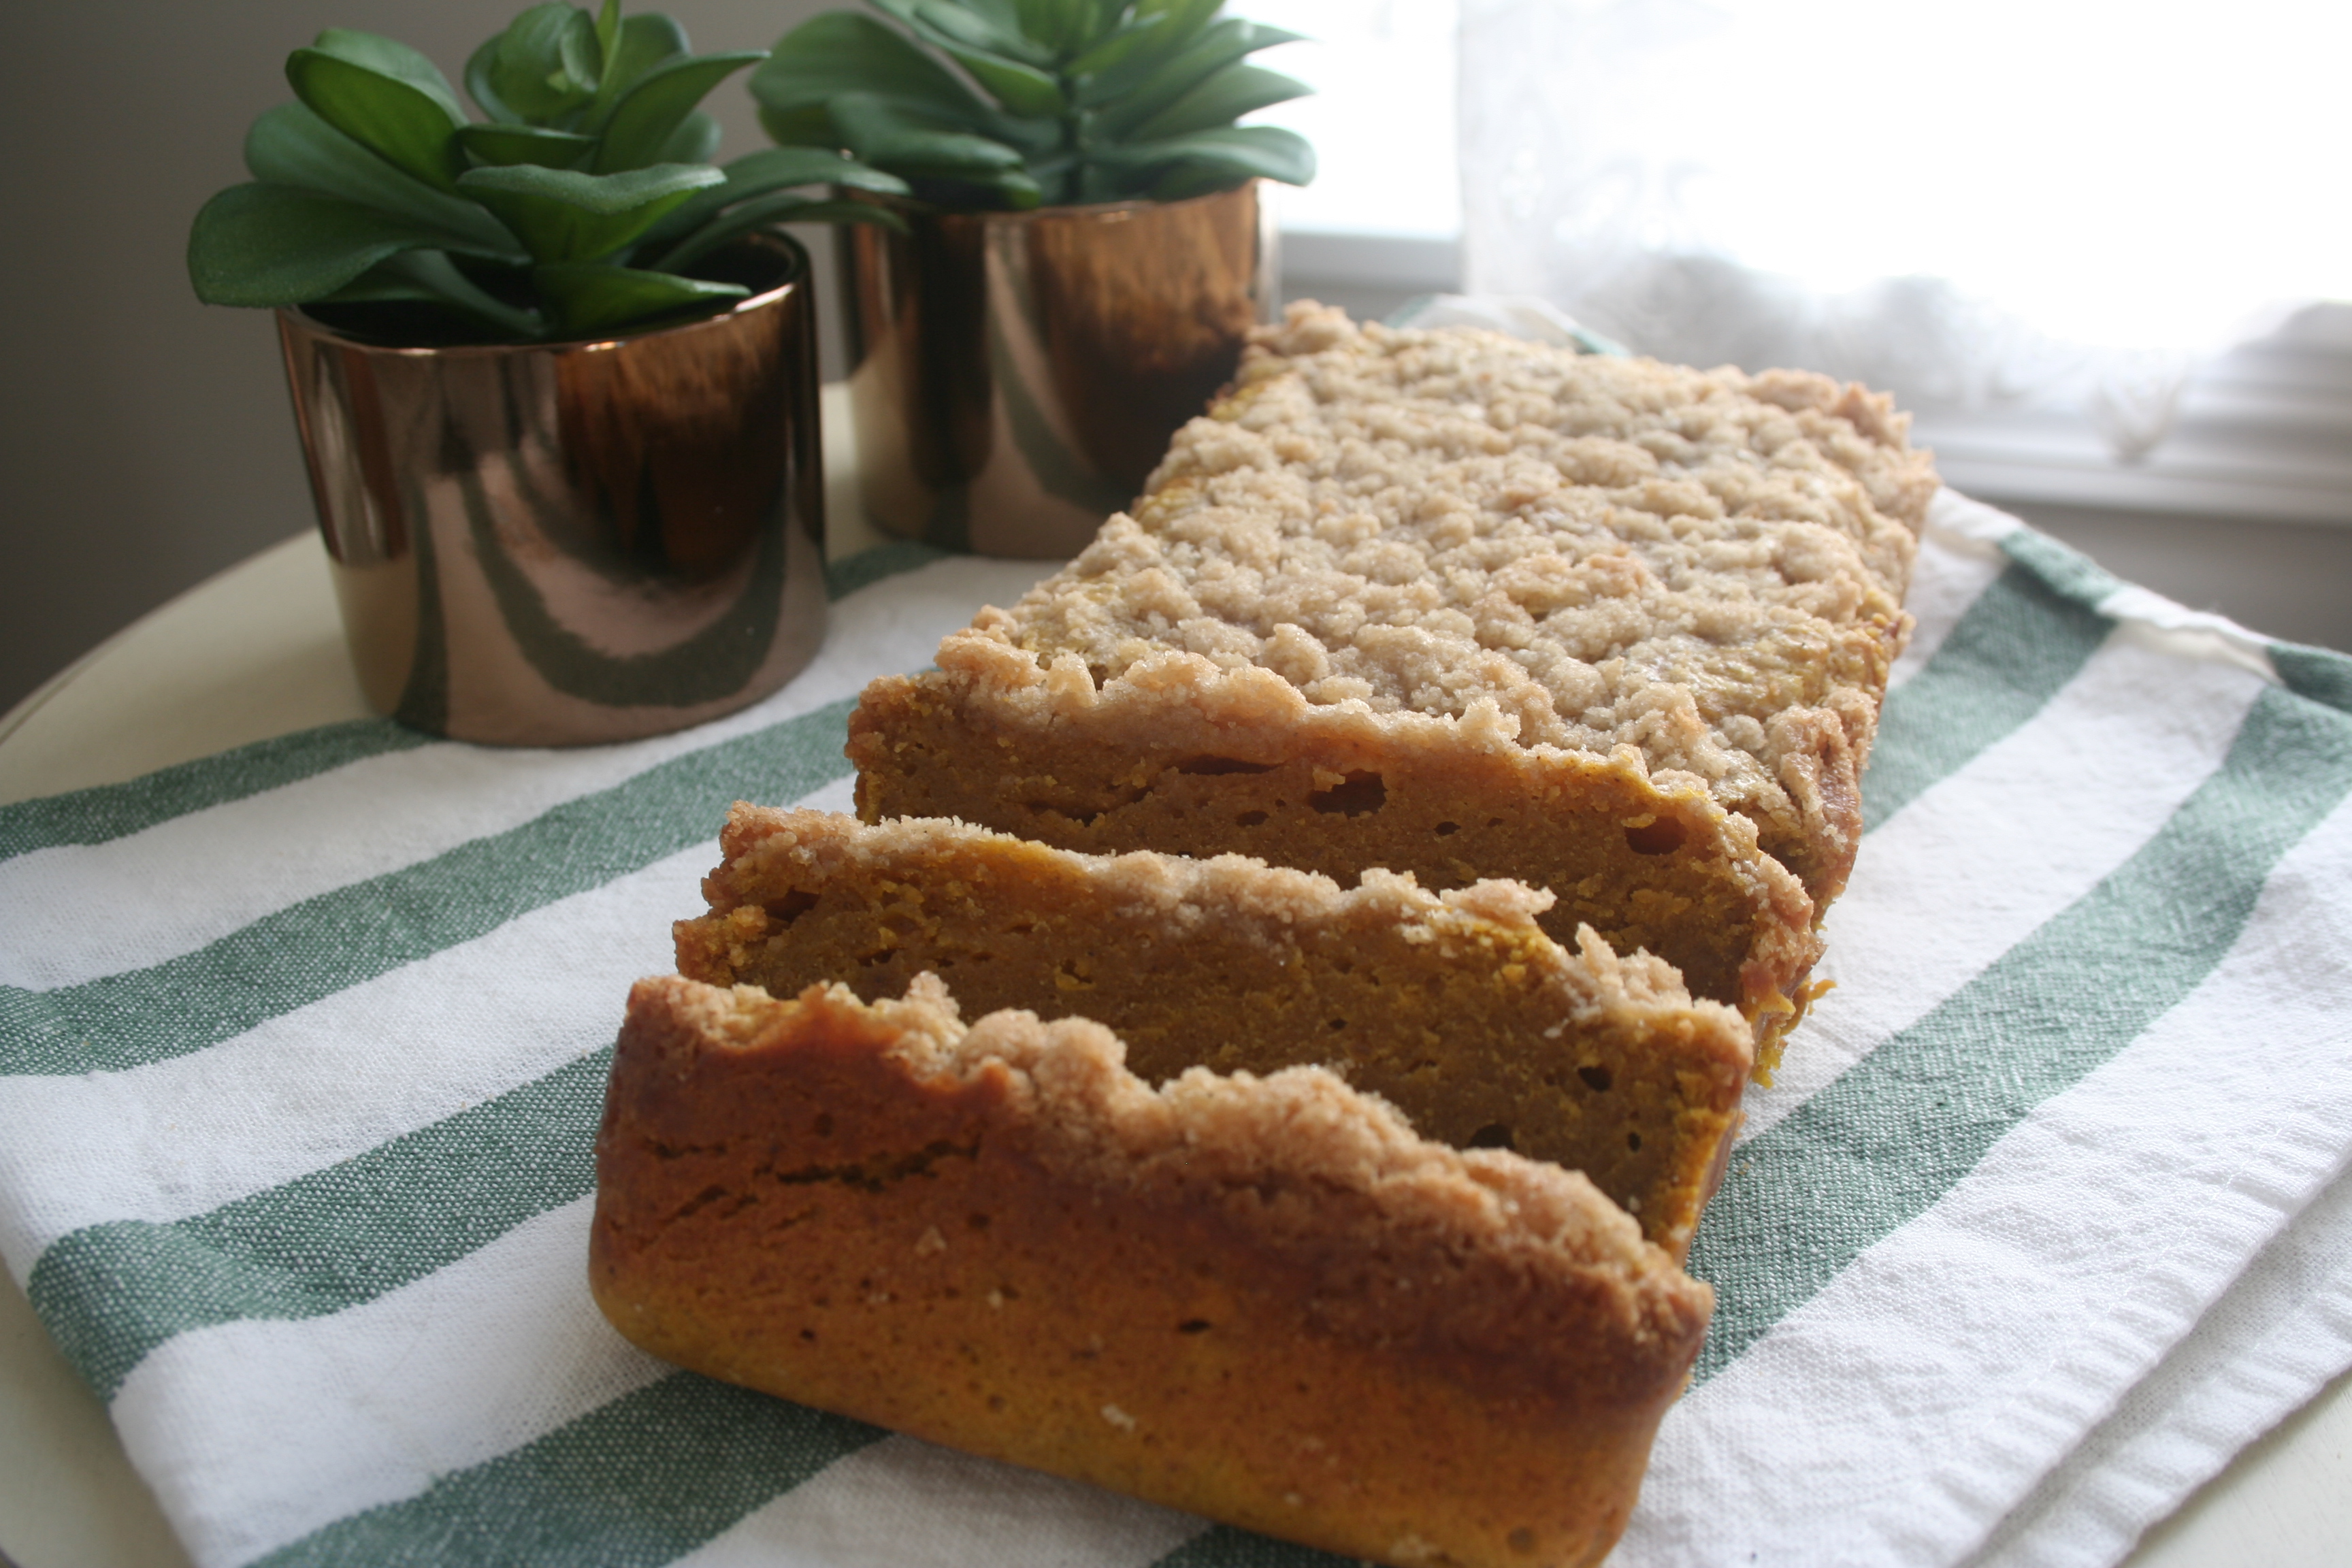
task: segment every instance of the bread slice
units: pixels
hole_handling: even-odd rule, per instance
[[[1551,898],[1516,883],[1486,880],[1441,897],[1380,870],[1346,892],[1327,878],[1233,856],[1198,861],[1142,851],[1110,858],[1076,854],[950,821],[911,820],[866,826],[847,816],[737,805],[720,839],[724,861],[703,884],[712,913],[676,927],[679,972],[712,984],[756,984],[780,997],[838,978],[868,1002],[898,995],[923,972],[937,973],[972,1013],[1020,1008],[1047,1018],[1086,1016],[1121,1037],[1130,1069],[1156,1084],[1196,1068],[1264,1075],[1292,1066],[1324,1065],[1396,1107],[1422,1136],[1457,1147],[1502,1147],[1584,1173],[1679,1260],[1722,1171],[1751,1064],[1750,1031],[1730,1007],[1692,1000],[1664,963],[1647,955],[1619,956],[1586,928],[1574,952],[1553,942],[1535,921]]]
[[[1300,306],[1254,343],[1229,394],[1181,432],[1133,510],[1007,612],[991,608],[940,646],[936,671],[873,682],[850,722],[861,816],[953,816],[1084,851],[1243,852],[1352,882],[1367,868],[1408,871],[1435,890],[1507,876],[1556,893],[1543,923],[1564,944],[1587,924],[1616,952],[1643,949],[1674,963],[1696,995],[1738,1006],[1755,1024],[1766,1068],[1819,952],[1814,922],[1844,881],[1861,835],[1859,784],[1889,669],[1909,631],[1900,602],[1935,474],[1885,398],[1802,373],[1708,372],[1569,353],[1486,333],[1393,331]]]
[[[1317,1068],[1222,1077],[1196,1068],[1156,1089],[1125,1068],[1118,1039],[1097,1023],[998,1012],[965,1029],[937,977],[922,977],[903,1000],[858,1001],[845,986],[813,986],[792,1000],[676,978],[643,981],[631,994],[600,1140],[591,1278],[600,1307],[625,1335],[654,1354],[722,1379],[1347,1554],[1397,1563],[1520,1568],[1598,1563],[1624,1527],[1657,1424],[1695,1363],[1712,1299],[1582,1176],[1498,1150],[1458,1152],[1417,1137],[1390,1108]]]

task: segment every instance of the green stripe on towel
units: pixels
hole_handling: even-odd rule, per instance
[[[0,1073],[56,1075],[128,1068],[203,1049],[318,999],[479,936],[532,910],[601,886],[697,843],[714,842],[725,812],[737,798],[790,801],[849,773],[842,750],[853,698],[657,765],[611,788],[572,799],[519,826],[276,912],[179,959],[48,993],[0,986]]]
[[[104,843],[207,807],[264,793],[367,758],[440,742],[440,738],[377,717],[299,731],[164,769],[125,783],[0,805],[0,861],[46,847]],[[836,601],[883,580],[912,571],[942,558],[941,551],[908,541],[881,544],[826,566],[828,598]]]
[[[495,1460],[442,1477],[415,1498],[353,1514],[258,1560],[251,1568],[648,1568],[674,1561],[710,1540],[774,1497],[800,1486],[833,1463],[886,1436],[878,1428],[680,1372],[614,1402]]]
[[[1692,1251],[1690,1271],[1717,1287],[1718,1308],[1696,1375],[1702,1382],[1727,1366],[1781,1319],[1820,1291],[1865,1249],[1929,1208],[2029,1112],[2111,1058],[2199,986],[2235,943],[2275,863],[2352,792],[2352,721],[2269,688],[2251,710],[2221,767],[2127,863],[1928,1013],[1738,1152]]]
[[[2087,556],[2059,540],[2029,528],[2019,528],[1999,541],[2001,551],[2053,592],[2086,608],[2095,608],[2126,584]]]
[[[1154,1563],[1151,1568],[1351,1568],[1360,1561],[1219,1523],[1202,1532]]]
[[[2331,650],[2288,643],[2273,643],[2268,650],[2272,662],[2289,689],[2305,698],[2347,712],[2352,712],[2352,657]]]
[[[2111,631],[2113,623],[2050,587],[2033,572],[2013,564],[1981,593],[1920,673],[1888,694],[1864,785],[1865,830],[1876,827],[1927,789],[2032,719],[2084,665]]]
[[[27,1280],[27,1295],[58,1343],[101,1399],[110,1401],[137,1363],[175,1335],[231,1321],[309,1319],[343,1310],[425,1277],[535,1216],[587,1194],[593,1184],[593,1143],[613,1052],[606,1046],[537,1080],[354,1157],[194,1217],[170,1223],[115,1221],[75,1231],[47,1247]]]
[[[310,778],[358,761],[435,742],[436,738],[380,718],[327,725],[270,739],[168,768],[131,781],[0,806],[0,861],[49,847],[103,844],[185,815]]]

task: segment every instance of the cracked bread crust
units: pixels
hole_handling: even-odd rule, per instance
[[[1228,394],[1180,433],[1129,517],[1113,518],[1087,551],[1004,614],[974,624],[1045,667],[1075,656],[1097,685],[1175,649],[1224,670],[1271,669],[1314,704],[1464,718],[1481,708],[1518,743],[1602,754],[1633,745],[1652,773],[1688,773],[1759,827],[1763,842],[1823,903],[1842,888],[1859,827],[1857,786],[1889,670],[1909,632],[1901,604],[1935,475],[1887,398],[1809,373],[1711,371],[1570,353],[1481,331],[1393,331],[1306,304],[1255,339]]]
[[[936,671],[874,681],[850,722],[861,816],[954,816],[1073,849],[1248,854],[1349,880],[1372,866],[1410,872],[1432,889],[1510,876],[1559,894],[1546,928],[1565,944],[1588,922],[1615,949],[1664,955],[1699,995],[1739,1006],[1756,1026],[1762,1074],[1806,993],[1820,912],[1843,886],[1863,832],[1860,784],[1888,673],[1910,630],[1900,603],[1935,474],[1885,398],[1806,374],[1707,372],[1566,353],[1486,333],[1392,331],[1306,305],[1255,342],[1229,394],[1181,432],[1134,510],[1008,611],[990,607],[940,646]]]
[[[1701,1210],[1719,1181],[1752,1063],[1750,1030],[1732,1008],[1693,1000],[1668,964],[1643,952],[1619,956],[1586,926],[1568,951],[1536,924],[1554,896],[1500,879],[1438,896],[1393,873],[1367,871],[1359,887],[1233,855],[1201,861],[1143,851],[1108,858],[1080,855],[946,820],[902,819],[869,826],[840,815],[737,805],[721,837],[722,862],[702,884],[711,913],[676,925],[679,972],[712,984],[754,984],[781,997],[839,978],[869,1002],[897,995],[926,971],[943,975],[969,1009],[1087,1016],[1121,1037],[1130,1069],[1151,1083],[1200,1066],[1223,1074],[1321,1064],[1395,1106],[1422,1136],[1457,1147],[1500,1147],[1583,1173],[1679,1260],[1686,1252]]]
[[[1119,1043],[1097,1025],[1000,1012],[966,1029],[936,978],[918,983],[905,1000],[860,1004],[843,987],[813,987],[793,1001],[674,978],[642,982],[631,994],[601,1136],[591,1275],[598,1303],[623,1333],[653,1353],[710,1374],[916,1434],[1341,1552],[1396,1563],[1534,1565],[1597,1563],[1622,1530],[1657,1424],[1694,1364],[1712,1299],[1582,1177],[1498,1151],[1457,1152],[1418,1139],[1391,1110],[1316,1068],[1225,1078],[1195,1069],[1155,1091],[1123,1068]]]

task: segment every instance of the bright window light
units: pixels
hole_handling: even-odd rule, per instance
[[[1244,0],[1228,12],[1303,35],[1309,40],[1253,56],[1253,60],[1316,87],[1317,95],[1264,110],[1252,121],[1288,127],[1307,137],[1318,151],[1319,171],[1311,186],[1278,190],[1279,213],[1285,228],[1425,237],[1453,237],[1461,228],[1455,126],[1455,5],[1453,0]]]

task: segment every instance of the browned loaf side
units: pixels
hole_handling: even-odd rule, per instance
[[[1357,1557],[1477,1568],[1557,1568],[1599,1562],[1623,1528],[1658,1421],[1688,1377],[1712,1300],[1583,1177],[1502,1151],[1457,1152],[1420,1139],[1388,1108],[1317,1068],[1223,1078],[1196,1068],[1156,1090],[1123,1068],[1118,1042],[1097,1024],[1001,1012],[965,1029],[937,978],[920,980],[906,1000],[860,1003],[844,986],[813,987],[792,1001],[671,977],[638,984],[620,1038],[602,1136],[591,1281],[604,1313],[652,1353],[723,1379]]]
[[[1536,922],[1550,896],[1499,880],[1438,896],[1383,871],[1345,892],[1326,878],[1229,855],[1202,862],[1142,851],[1110,858],[1076,854],[950,821],[902,820],[868,827],[843,816],[737,805],[721,837],[723,862],[703,884],[711,914],[677,925],[679,972],[712,984],[755,984],[782,997],[837,978],[869,1002],[901,994],[920,973],[936,972],[975,1015],[1007,1008],[1098,1021],[1124,1040],[1129,1068],[1155,1084],[1200,1066],[1222,1074],[1322,1064],[1399,1109],[1420,1135],[1455,1147],[1502,1147],[1582,1173],[1679,1260],[1721,1173],[1751,1065],[1751,1033],[1732,1008],[1692,1000],[1664,963],[1644,954],[1619,957],[1586,928],[1579,952],[1564,951]]]
[[[1410,872],[1432,889],[1510,876],[1559,895],[1544,923],[1564,943],[1588,924],[1616,951],[1647,950],[1676,965],[1696,995],[1738,1006],[1758,1023],[1764,1068],[1816,955],[1817,914],[1843,887],[1861,835],[1859,786],[1888,671],[1909,631],[1900,603],[1935,475],[1886,399],[1808,374],[1710,372],[1569,353],[1486,333],[1394,331],[1302,306],[1254,343],[1230,392],[1181,433],[1133,510],[1008,612],[991,608],[940,646],[937,671],[874,682],[850,722],[861,816],[953,816],[1076,849],[1248,854],[1350,881],[1371,866]]]

